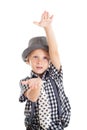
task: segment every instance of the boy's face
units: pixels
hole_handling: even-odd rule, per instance
[[[39,49],[32,51],[30,55],[29,56],[29,63],[32,69],[35,73],[39,75],[42,74],[43,74],[44,71],[47,70],[48,66],[49,68],[49,53],[42,49]]]

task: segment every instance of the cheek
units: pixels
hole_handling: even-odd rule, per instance
[[[31,67],[33,66],[32,61],[30,59],[29,63]]]
[[[30,59],[29,63],[31,67],[32,65],[32,63]]]
[[[31,67],[35,67],[36,65],[37,64],[33,61],[31,61],[29,62]]]
[[[48,67],[49,67],[49,62],[45,63],[45,66]]]

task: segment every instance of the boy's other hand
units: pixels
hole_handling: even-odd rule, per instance
[[[34,102],[37,100],[40,94],[40,90],[43,83],[42,79],[38,77],[39,78],[33,78],[26,81],[24,81],[20,82],[24,85],[29,85],[29,88],[24,94],[28,99]]]
[[[30,89],[36,88],[42,85],[43,84],[43,80],[42,82],[41,78],[37,77],[39,78],[33,78],[25,81],[21,81],[22,85],[28,85]]]

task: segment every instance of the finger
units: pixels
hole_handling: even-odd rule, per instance
[[[33,87],[33,83],[31,82],[29,82],[29,88],[32,88]]]
[[[34,21],[33,23],[39,26],[40,24],[40,22],[38,22]]]
[[[21,84],[23,85],[26,84],[24,85],[28,84],[28,81],[21,81]]]
[[[32,90],[37,89],[37,85],[33,85],[35,86],[30,86],[30,90]]]
[[[43,21],[45,18],[45,12],[44,12],[41,17],[41,21]]]
[[[48,12],[46,11],[44,11],[41,17],[41,20],[47,19],[48,15]]]
[[[47,11],[45,11],[44,14],[44,19],[48,19],[48,15],[49,15]]]
[[[50,19],[53,19],[54,15],[52,15],[51,14]]]
[[[34,79],[31,79],[29,83],[29,88],[33,89],[37,84],[36,80],[35,82]]]

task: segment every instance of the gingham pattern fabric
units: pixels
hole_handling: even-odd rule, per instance
[[[54,77],[55,82],[58,87],[60,100],[61,106],[62,115],[61,116],[61,122],[64,128],[67,127],[70,121],[71,113],[71,108],[68,97],[66,95],[64,90],[63,81],[63,76],[62,65],[61,67],[59,73],[53,65],[52,66],[52,72],[51,70],[52,79]],[[54,72],[55,70],[55,74]]]
[[[38,103],[39,101],[39,117],[40,125],[44,130],[48,129],[51,123],[51,109],[47,95],[44,89],[44,85],[42,85],[39,98]]]
[[[47,71],[43,74],[42,80],[45,80],[46,82],[44,84],[45,87],[44,88],[46,93],[48,97],[49,102],[51,109],[51,120],[52,120],[51,124],[49,128],[51,130],[63,130],[65,126],[66,127],[69,124],[71,111],[69,110],[71,110],[70,106],[69,101],[65,94],[63,84],[63,77],[62,66],[59,72],[56,68],[55,68],[53,64],[51,64]],[[49,79],[49,75],[51,76],[51,77],[55,82],[57,85],[59,89],[59,95],[61,104],[62,116],[62,120],[59,120],[58,117],[58,108],[54,92],[53,87],[51,84],[50,80]],[[24,114],[26,115],[24,116],[30,115],[31,109],[31,101],[27,100],[28,99],[24,97],[23,93],[22,93],[19,98],[19,101],[22,102],[26,101],[25,110]],[[38,112],[39,110],[39,104],[37,99],[35,110],[35,114],[38,116],[36,116],[34,124],[37,126],[37,122],[39,122]],[[23,85],[19,86],[21,87],[21,92],[24,86]],[[34,76],[34,73],[31,73],[31,79],[33,74]],[[44,130],[41,126],[40,130]],[[49,72],[49,74],[48,76],[45,75]],[[62,121],[66,120],[65,121],[65,122]],[[44,129],[47,130],[49,129]],[[67,109],[66,107],[67,105]],[[26,78],[25,79],[26,81]]]

